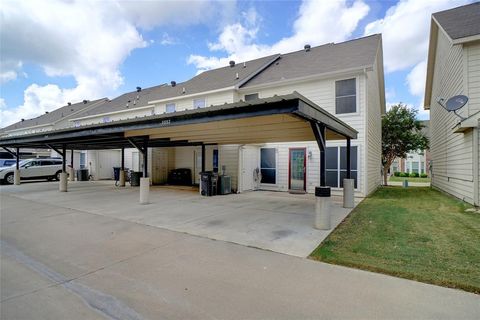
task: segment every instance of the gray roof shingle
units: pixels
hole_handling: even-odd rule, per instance
[[[342,70],[372,66],[375,60],[381,39],[381,34],[377,34],[369,36],[336,44],[332,43],[319,46],[313,47],[308,51],[302,50],[282,55],[278,60],[245,84],[243,87],[247,87],[272,82],[298,78],[332,72],[337,72]]]
[[[20,129],[33,127],[36,126],[52,124],[60,120],[67,119],[76,114],[95,105],[107,100],[106,98],[96,99],[98,100],[80,102],[69,105],[64,106],[49,112],[41,115],[35,118],[23,120],[3,128],[0,131],[3,132]]]
[[[434,17],[452,40],[463,38],[480,34],[480,2],[476,2],[471,4],[447,10],[439,12],[433,14]]]

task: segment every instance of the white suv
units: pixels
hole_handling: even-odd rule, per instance
[[[62,171],[62,159],[49,158],[47,159],[29,159],[20,161],[19,165],[20,169],[20,176],[22,180],[35,179],[59,180],[59,176]],[[0,180],[6,183],[10,184],[14,184],[14,171],[16,167],[15,165],[7,167],[0,167]]]

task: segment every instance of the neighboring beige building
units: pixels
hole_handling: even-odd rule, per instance
[[[480,157],[479,153],[480,145],[479,129],[480,109],[480,2],[432,14],[429,48],[425,98],[425,109],[430,110],[430,147],[432,162],[432,185],[441,190],[472,204],[479,205],[480,201],[479,182],[480,178],[479,167]],[[459,117],[452,112],[447,112],[438,102],[439,98],[447,99],[456,95],[466,95],[469,99],[468,103],[458,111]]]

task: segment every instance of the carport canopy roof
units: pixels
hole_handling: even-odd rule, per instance
[[[82,126],[23,135],[0,138],[0,147],[11,148],[61,148],[65,146],[69,149],[84,150],[128,148],[148,140],[148,147],[165,147],[210,144],[255,144],[273,142],[316,141],[312,126],[317,124],[324,127],[326,140],[357,139],[357,131],[297,92],[291,94],[244,102],[227,103],[206,108],[190,110]]]

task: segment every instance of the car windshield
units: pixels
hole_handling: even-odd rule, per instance
[[[22,166],[32,161],[30,160],[32,159],[28,159],[26,160],[22,160],[19,162],[19,166]]]

